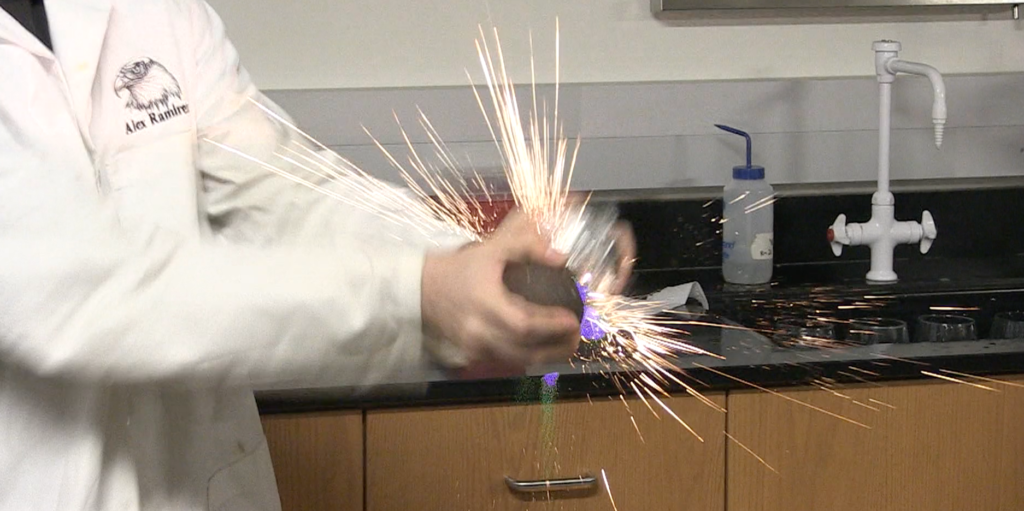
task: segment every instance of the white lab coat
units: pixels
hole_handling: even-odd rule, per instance
[[[425,364],[419,305],[422,261],[426,244],[391,242],[380,222],[291,183],[214,146],[198,143],[204,136],[264,157],[289,135],[245,99],[250,96],[275,109],[252,85],[214,12],[200,0],[46,0],[54,53],[0,10],[0,511],[152,510],[258,510],[279,508],[275,482],[251,389],[255,385],[322,379],[333,383],[376,384]]]

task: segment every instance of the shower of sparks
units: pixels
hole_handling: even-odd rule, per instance
[[[494,30],[495,51],[493,55],[482,27],[476,44],[478,55],[490,96],[490,105],[493,110],[489,113],[484,100],[475,86],[473,91],[499,153],[510,189],[518,207],[554,235],[553,246],[565,246],[564,240],[559,240],[560,229],[573,213],[569,207],[569,192],[580,143],[578,137],[567,166],[569,144],[558,117],[558,97],[559,93],[558,72],[559,60],[558,27],[556,22],[556,78],[554,86],[554,106],[551,120],[547,115],[545,102],[543,115],[538,108],[532,50],[532,34],[530,38],[532,107],[528,116],[528,123],[524,125],[515,91],[515,86],[506,69],[497,29]]]
[[[778,470],[777,470],[769,464],[760,456],[737,439],[732,435],[726,431],[723,431],[724,435],[730,440],[740,447],[757,460],[763,465],[776,474],[779,474]]]
[[[790,397],[786,395],[741,379],[710,367],[695,362],[695,365],[730,379],[751,387],[784,399],[794,403],[822,413],[860,427],[867,429],[872,429],[870,426],[827,410],[796,399]]]
[[[456,202],[450,199],[454,190],[468,192],[471,188],[464,178],[455,185],[448,179],[433,179],[426,166],[422,167],[430,192],[425,191],[409,174],[402,175],[412,193],[406,193],[381,180],[377,179],[324,145],[279,114],[256,100],[249,98],[250,102],[279,124],[288,128],[293,136],[274,150],[272,159],[261,159],[236,148],[208,138],[202,140],[256,164],[271,172],[330,198],[370,213],[394,224],[406,227],[426,236],[436,233],[450,233],[473,241],[481,239],[486,218],[479,203],[466,193],[467,199]],[[438,201],[426,199],[431,192],[442,198]]]
[[[999,390],[988,386],[971,382],[961,379],[928,371],[921,371],[921,374],[951,382],[962,384],[981,389],[993,392],[1000,392]]]
[[[481,26],[476,46],[486,91],[474,85],[473,93],[499,154],[505,178],[516,206],[551,236],[553,247],[570,254],[570,267],[586,286],[585,303],[591,312],[587,321],[604,336],[586,342],[596,345],[597,356],[588,361],[602,365],[622,390],[625,383],[657,417],[651,399],[698,438],[702,438],[655,396],[668,394],[664,388],[677,384],[705,404],[723,413],[724,409],[702,395],[696,388],[680,379],[686,376],[673,361],[681,355],[720,356],[680,340],[679,327],[688,321],[663,317],[663,307],[656,303],[635,300],[606,293],[615,276],[614,270],[585,267],[595,258],[573,257],[573,243],[581,231],[589,206],[588,198],[570,198],[570,191],[580,140],[571,146],[558,116],[559,88],[559,37],[556,23],[554,103],[549,115],[546,99],[538,104],[531,35],[530,41],[532,109],[523,117],[512,79],[506,69],[498,32],[494,29],[492,44]],[[485,239],[496,218],[483,205],[492,202],[491,189],[477,173],[463,168],[423,111],[418,111],[418,124],[431,144],[430,156],[418,151],[396,113],[394,118],[409,155],[401,160],[364,128],[389,163],[395,167],[405,185],[404,191],[376,178],[316,140],[278,112],[256,100],[249,101],[292,135],[265,159],[206,137],[204,141],[256,164],[273,173],[339,201],[368,212],[432,240],[437,233],[453,234],[472,241]]]
[[[530,38],[532,107],[525,123],[521,114],[513,83],[505,67],[499,37],[495,29],[493,52],[481,28],[477,49],[489,96],[489,102],[474,88],[474,94],[498,150],[509,186],[517,206],[551,234],[554,247],[570,252],[579,223],[587,207],[587,201],[570,202],[569,191],[580,143],[578,137],[571,153],[558,116],[559,75],[558,29],[556,25],[556,77],[554,87],[554,106],[549,120],[546,105],[538,109],[532,53],[532,37]],[[632,300],[605,293],[614,272],[593,273],[594,268],[572,268],[573,258],[570,253],[570,268],[576,270],[582,286],[586,286],[585,302],[591,314],[587,314],[588,331],[604,333],[597,339],[587,339],[588,344],[595,346],[597,354],[585,361],[599,363],[612,374],[621,391],[624,380],[657,418],[651,399],[699,439],[699,435],[654,394],[668,395],[663,388],[675,382],[706,404],[720,411],[725,411],[675,375],[681,370],[672,361],[682,354],[721,357],[680,340],[677,327],[682,321],[657,317],[663,310],[662,304]],[[625,373],[612,371],[613,367]]]
[[[479,240],[486,233],[488,222],[494,219],[486,215],[478,199],[474,199],[473,188],[479,189],[486,201],[490,199],[490,192],[480,176],[474,173],[471,179],[467,180],[464,171],[423,112],[418,109],[420,125],[434,147],[434,154],[442,165],[424,159],[416,149],[398,116],[394,115],[396,123],[409,151],[408,165],[412,170],[403,165],[364,127],[365,131],[392,166],[397,169],[402,180],[415,197],[416,202],[426,205],[434,220],[453,224],[454,229],[472,239]],[[408,218],[410,222],[421,222],[422,218],[416,216]]]
[[[464,168],[421,109],[416,124],[429,142],[430,150],[417,149],[397,114],[394,119],[408,153],[404,158],[394,154],[364,128],[390,165],[396,168],[405,186],[403,190],[376,178],[325,146],[273,109],[256,100],[249,100],[293,136],[265,157],[256,157],[238,148],[208,138],[204,141],[256,164],[273,173],[330,198],[368,212],[431,241],[439,234],[454,235],[471,242],[486,239],[496,220],[494,187],[471,168]],[[677,365],[680,356],[724,357],[685,342],[686,326],[704,326],[761,333],[777,338],[780,333],[770,322],[779,317],[813,318],[831,323],[848,323],[833,316],[838,312],[884,308],[893,297],[866,295],[854,301],[831,297],[832,287],[813,288],[808,297],[797,300],[751,300],[756,322],[751,328],[694,320],[664,310],[664,305],[606,293],[611,274],[582,265],[575,266],[570,252],[570,267],[586,287],[587,323],[603,335],[585,341],[593,353],[580,356],[586,373],[595,365],[598,373],[610,378],[622,396],[633,393],[658,420],[660,408],[702,442],[703,438],[659,398],[670,396],[668,389],[680,388],[714,410],[725,413],[725,409],[699,392],[698,382]],[[586,195],[578,199],[569,193],[581,140],[570,143],[559,119],[559,36],[556,24],[554,102],[550,111],[546,100],[538,102],[531,35],[531,99],[523,116],[512,79],[506,69],[497,29],[490,44],[482,26],[476,46],[485,85],[472,90],[498,152],[507,186],[517,207],[551,237],[553,247],[569,253],[588,212],[593,210]],[[865,429],[870,426],[694,362],[698,367]],[[804,336],[795,343],[802,347],[841,349],[850,345],[834,339]],[[949,376],[957,373],[921,371],[926,375],[994,391],[991,387]],[[746,214],[773,204],[778,197],[772,194],[745,207]],[[979,308],[934,306],[933,311],[975,311]],[[850,400],[828,384],[817,384],[819,388]],[[644,441],[628,403],[623,399],[635,430]],[[929,364],[878,354],[882,357],[925,366]],[[718,229],[724,218],[705,218]],[[870,377],[878,374],[853,367],[849,369]],[[843,372],[846,377],[866,382],[866,378]],[[877,411],[877,407],[852,400],[857,405]],[[869,399],[874,404],[894,409],[891,405]],[[694,241],[697,246],[709,245],[702,239]]]
[[[614,511],[619,511],[615,503],[608,481],[606,473],[604,469],[602,469],[601,472],[602,477],[605,487],[607,493],[612,507]]]

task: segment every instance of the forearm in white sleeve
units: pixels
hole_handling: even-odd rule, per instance
[[[270,171],[253,160],[271,163],[343,196],[352,196],[354,188],[317,177],[280,157],[281,152],[297,160],[302,159],[286,150],[317,151],[326,159],[333,158],[297,132],[266,113],[265,108],[290,123],[288,115],[256,89],[226,34],[222,22],[208,5],[198,1],[194,6],[193,22],[199,83],[196,95],[200,102],[197,115],[200,137],[198,165],[203,175],[205,209],[217,236],[234,243],[262,246],[324,246],[344,251],[357,245],[379,247],[395,244],[427,250],[452,249],[469,242],[465,236],[441,230],[425,232],[385,220],[377,215],[295,183]],[[465,361],[459,349],[440,339],[420,339],[422,333],[418,324],[415,330],[399,332],[401,339],[417,339],[416,345],[423,344],[433,361],[449,367],[462,365]],[[409,316],[418,313],[419,302],[408,302],[417,311],[400,311],[401,315]],[[225,146],[241,152],[244,156],[225,150]],[[414,368],[392,367],[395,372]],[[303,164],[313,167],[317,165],[307,160]]]
[[[139,242],[125,236],[87,211],[76,209],[72,218],[45,231],[5,229],[0,241],[0,358],[41,375],[114,382],[173,380],[194,382],[209,381],[258,385],[330,372],[333,380],[356,384],[379,383],[389,368],[419,363],[424,347],[400,332],[420,329],[419,300],[422,252],[390,246],[385,252],[356,247],[343,252],[324,249],[268,248],[252,249],[204,244],[157,234]]]

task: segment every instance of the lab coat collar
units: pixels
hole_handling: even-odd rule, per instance
[[[46,0],[45,5],[52,35],[53,29],[53,21],[51,11],[61,9],[69,9],[84,13],[92,12],[92,16],[87,15],[74,25],[74,29],[87,33],[95,30],[105,35],[107,21],[113,0]],[[0,9],[0,41],[6,41],[22,47],[34,54],[52,59],[54,54],[32,34],[4,10]],[[96,22],[98,18],[102,18],[102,23],[91,27],[86,25]]]
[[[37,56],[53,60],[55,55],[34,35],[25,28],[5,10],[0,9],[0,43],[5,42],[21,47],[33,54]],[[49,2],[47,2],[47,10],[49,7]]]

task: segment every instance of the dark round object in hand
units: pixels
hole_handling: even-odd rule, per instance
[[[572,274],[569,270],[562,268],[555,268],[541,265],[525,264],[512,262],[507,265],[503,273],[503,282],[508,289],[533,303],[546,306],[558,306],[566,308],[573,312],[579,321],[583,318],[584,305]]]

